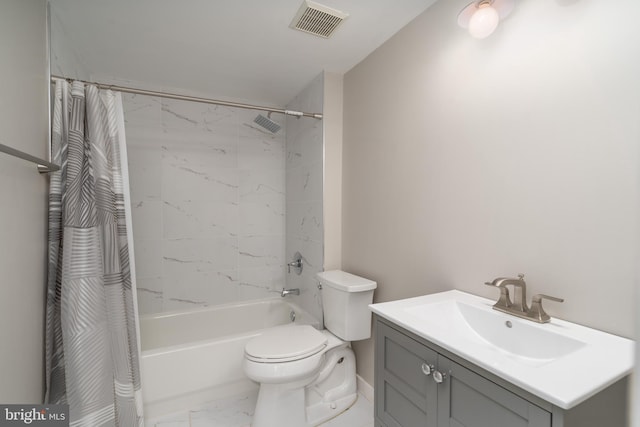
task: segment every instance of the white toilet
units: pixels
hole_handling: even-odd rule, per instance
[[[367,307],[372,301],[376,282],[341,271],[335,270],[318,273],[318,278],[322,287],[322,296],[325,330],[320,331],[308,325],[290,325],[274,328],[249,341],[245,347],[244,371],[249,378],[260,383],[260,387],[252,427],[306,427],[315,426],[336,416],[350,407],[357,399],[355,357],[349,341],[367,339],[371,334],[371,313]]]

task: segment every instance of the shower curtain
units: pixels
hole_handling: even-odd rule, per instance
[[[46,328],[46,402],[69,404],[71,426],[143,426],[137,327],[129,250],[130,222],[125,217],[125,193],[128,189],[124,132],[121,95],[77,82],[56,81],[52,129],[52,157],[54,162],[62,165],[61,170],[51,174],[49,202],[49,255]]]

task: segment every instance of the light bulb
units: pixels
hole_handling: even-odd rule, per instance
[[[469,20],[468,30],[471,36],[475,38],[482,39],[487,37],[494,32],[498,25],[500,17],[497,11],[489,3],[479,4],[478,8]]]

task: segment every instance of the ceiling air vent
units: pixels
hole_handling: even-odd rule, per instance
[[[290,27],[301,31],[325,38],[329,38],[337,28],[348,16],[348,14],[314,2],[309,0],[305,0],[292,22]]]

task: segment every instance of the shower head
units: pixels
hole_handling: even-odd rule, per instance
[[[279,124],[274,121],[270,119],[271,113],[269,113],[267,118],[261,114],[258,115],[254,120],[255,123],[266,129],[272,133],[274,133],[278,132],[281,127]]]

